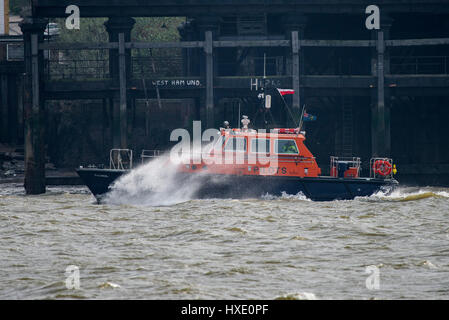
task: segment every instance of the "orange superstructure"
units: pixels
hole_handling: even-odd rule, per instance
[[[304,177],[317,177],[321,175],[321,171],[313,155],[304,144],[305,139],[305,133],[301,132],[297,129],[275,129],[268,133],[261,133],[254,130],[246,129],[222,129],[218,140],[210,150],[203,154],[200,162],[195,164],[192,160],[189,164],[183,164],[179,169],[184,172],[205,172],[213,174],[234,175],[260,175]]]

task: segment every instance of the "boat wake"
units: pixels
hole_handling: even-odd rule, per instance
[[[312,201],[311,199],[307,198],[307,196],[303,194],[305,193],[299,192],[299,193],[295,195],[289,194],[284,191],[283,191],[280,196],[276,196],[268,193],[262,196],[262,200],[291,200],[308,201]]]
[[[390,194],[380,191],[368,197],[360,197],[355,199],[361,200],[374,201],[388,201],[401,202],[416,201],[430,198],[434,198],[449,199],[449,189],[441,189],[428,187],[427,188],[403,187],[395,190]]]
[[[180,175],[175,164],[170,161],[169,154],[166,154],[138,167],[117,180],[111,187],[111,191],[101,200],[105,203],[117,205],[128,204],[133,205],[156,206],[168,206],[173,205],[191,200],[201,186],[203,175],[199,174],[187,177]]]
[[[178,165],[171,162],[168,153],[131,171],[117,180],[111,187],[110,191],[102,200],[103,203],[118,205],[169,206],[189,201],[197,197],[203,186],[208,184],[208,182],[216,185],[220,184],[204,172],[199,172],[193,175],[180,174]],[[416,201],[424,199],[433,198],[449,199],[449,189],[427,187],[423,188],[401,187],[390,193],[380,191],[370,196],[364,197],[357,197],[356,200],[372,202],[387,201],[399,202]],[[301,192],[297,194],[293,195],[282,192],[281,196],[276,196],[269,194],[261,195],[261,200],[272,200],[311,201]],[[220,178],[222,183],[224,178]]]

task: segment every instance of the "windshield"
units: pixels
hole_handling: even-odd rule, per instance
[[[227,142],[225,147],[225,151],[238,152],[246,152],[247,147],[245,138],[237,137],[231,137],[233,138],[229,138]]]
[[[276,140],[276,153],[279,154],[297,154],[299,153],[295,140]]]

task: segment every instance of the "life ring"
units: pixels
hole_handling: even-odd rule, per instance
[[[385,160],[378,160],[374,163],[373,168],[374,172],[379,175],[383,176],[387,176],[391,174],[392,170],[392,165],[389,161]]]

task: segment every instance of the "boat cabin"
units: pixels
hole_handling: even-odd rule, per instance
[[[305,133],[301,132],[297,129],[275,129],[268,133],[262,133],[249,129],[221,129],[220,136],[213,146],[202,158],[202,162],[198,164],[192,164],[184,166],[187,171],[206,171],[217,174],[258,175],[288,176],[303,177],[317,177],[321,175],[321,170],[318,166],[314,157],[305,145]]]
[[[305,145],[305,132],[298,129],[290,129],[282,128],[269,130],[270,132],[253,130],[248,128],[249,120],[244,116],[242,129],[220,128],[218,138],[200,153],[191,153],[184,157],[182,162],[179,166],[179,171],[190,173],[201,173],[231,175],[272,176],[310,178],[316,178],[321,176],[322,172],[313,155]],[[342,179],[355,179],[360,178],[361,168],[361,159],[357,157],[331,157],[329,178]],[[386,158],[373,158],[370,162],[370,178],[379,179],[393,179],[393,176],[397,171],[392,159]],[[111,169],[124,169],[122,153],[130,159],[130,168],[132,168],[132,151],[118,149],[111,151]],[[153,159],[161,155],[159,151],[151,151],[143,150],[142,155],[142,162]],[[117,151],[118,155],[114,156],[113,151]],[[118,161],[116,166],[114,158]]]

